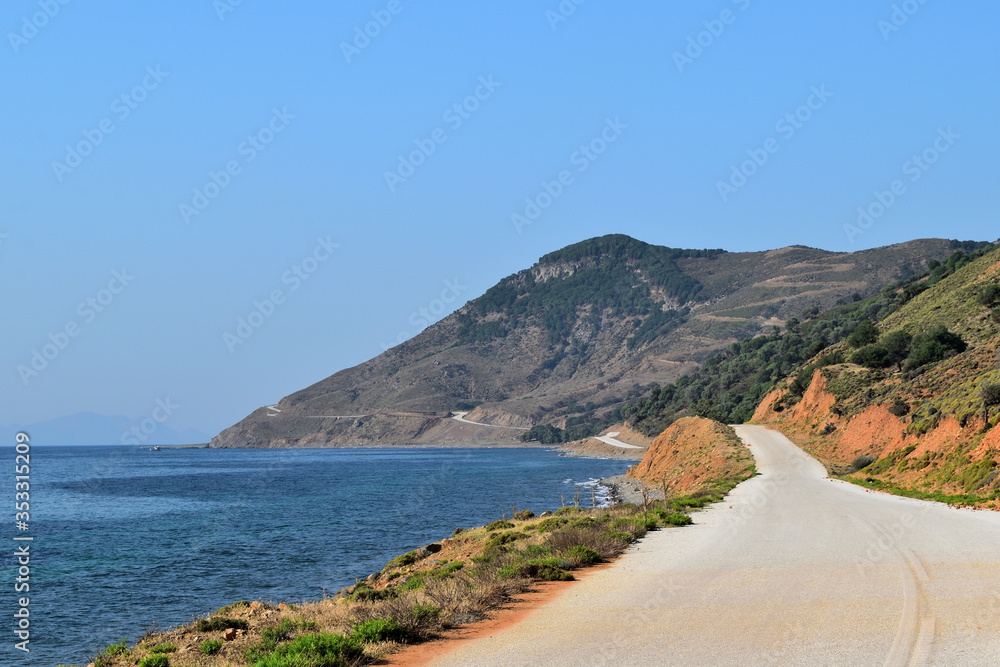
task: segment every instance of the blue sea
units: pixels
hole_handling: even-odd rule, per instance
[[[512,506],[539,512],[571,502],[576,488],[625,471],[627,462],[565,457],[543,449],[317,449],[275,450],[145,449],[125,447],[31,447],[30,530],[19,533],[14,524],[14,450],[0,449],[10,465],[0,481],[0,498],[8,499],[7,553],[0,572],[0,611],[3,615],[0,664],[50,667],[59,663],[84,665],[103,647],[126,636],[132,644],[149,628],[167,629],[236,600],[297,601],[317,599],[382,568],[395,555],[450,535],[455,528],[481,525],[511,513]],[[30,593],[14,593],[17,565],[13,557],[15,536],[30,536]],[[22,596],[30,596],[30,654],[16,650],[13,614]],[[581,500],[589,506],[592,493],[585,489]]]

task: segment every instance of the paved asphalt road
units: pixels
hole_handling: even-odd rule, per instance
[[[1000,666],[1000,513],[977,512],[871,492],[846,483],[825,479],[825,469],[777,432],[754,426],[739,426],[736,431],[752,448],[760,475],[738,486],[723,503],[695,515],[695,526],[653,532],[612,567],[589,576],[518,625],[467,644],[435,663],[441,665],[737,665],[887,665]]]

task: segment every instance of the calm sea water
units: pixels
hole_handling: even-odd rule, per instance
[[[20,594],[13,591],[17,565],[9,554],[0,572],[1,664],[48,667],[61,662],[83,664],[101,648],[125,636],[134,642],[148,627],[169,628],[238,599],[293,601],[316,599],[381,568],[394,555],[450,535],[453,529],[491,522],[514,505],[536,511],[560,507],[560,493],[570,503],[576,486],[625,471],[626,462],[573,458],[538,449],[347,449],[253,450],[166,449],[160,452],[120,447],[33,447],[31,451],[31,521],[29,533],[15,531],[13,511],[6,518],[7,554],[14,553],[13,535],[32,535],[30,587],[31,653],[14,650],[13,616]],[[2,455],[10,464],[0,480],[0,500],[14,505],[13,448],[2,448]],[[582,497],[589,504],[589,489]]]

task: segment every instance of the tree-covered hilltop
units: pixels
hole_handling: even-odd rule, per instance
[[[545,328],[550,346],[570,345],[573,328],[583,319],[589,327],[600,328],[605,315],[617,318],[635,316],[645,319],[627,343],[632,348],[666,333],[682,323],[688,312],[683,305],[696,299],[702,287],[697,279],[682,272],[675,261],[682,258],[711,258],[724,254],[723,250],[684,250],[650,245],[623,235],[608,235],[574,244],[543,256],[536,266],[508,277],[473,301],[469,311],[460,315],[460,342],[486,341],[502,337],[512,330],[531,322]]]
[[[821,313],[815,310],[803,312],[801,318],[788,319],[785,329],[734,343],[726,350],[711,357],[696,371],[667,386],[652,386],[647,399],[622,407],[621,414],[628,423],[647,435],[657,435],[679,418],[690,415],[702,416],[725,423],[743,423],[751,417],[763,397],[780,382],[795,374],[789,385],[788,401],[793,402],[802,396],[815,369],[848,361],[843,350],[831,350],[819,357],[828,347],[846,339],[855,351],[850,361],[884,368],[896,363],[913,371],[963,349],[961,341],[952,332],[927,322],[927,329],[908,338],[900,335],[881,337],[873,323],[881,321],[917,296],[971,262],[997,248],[992,244],[956,242],[957,250],[944,262],[930,261],[927,272],[886,286],[881,292],[866,300],[855,294],[854,300]]]

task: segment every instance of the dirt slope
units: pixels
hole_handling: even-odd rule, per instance
[[[656,438],[639,463],[629,469],[627,476],[658,487],[665,482],[671,495],[685,495],[697,492],[720,480],[732,480],[745,479],[753,470],[753,458],[731,427],[701,417],[686,417],[677,421]]]

